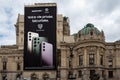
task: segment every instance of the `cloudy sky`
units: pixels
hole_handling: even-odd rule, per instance
[[[70,20],[71,34],[78,32],[81,29],[88,23],[91,23],[100,30],[103,30],[105,34],[106,40],[108,42],[112,42],[120,39],[120,0],[84,0],[0,0],[0,45],[9,45],[14,44],[16,43],[15,30],[14,24],[16,23],[16,18],[17,20],[18,13],[23,14],[24,14],[24,5],[28,5],[36,3],[53,2],[57,3],[58,13],[59,14],[63,14],[63,16],[65,16],[69,17]]]

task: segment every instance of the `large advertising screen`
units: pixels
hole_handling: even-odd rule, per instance
[[[24,16],[25,14],[24,21],[24,70],[40,70],[45,69],[43,70],[48,69],[46,70],[52,69],[56,69],[56,6],[41,6],[39,7],[25,7],[25,12]]]

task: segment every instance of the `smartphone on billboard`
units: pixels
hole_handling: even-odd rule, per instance
[[[29,31],[27,34],[27,40],[28,38],[27,43],[28,52],[31,53],[32,53],[32,43],[33,37],[38,37],[39,36],[38,33],[33,32]]]
[[[32,52],[33,54],[40,55],[41,53],[41,48],[40,44],[44,41],[47,42],[47,38],[45,37],[33,37],[32,46]]]
[[[53,65],[53,45],[50,43],[43,41],[41,45],[41,53],[42,61],[42,65],[45,66],[52,67]]]

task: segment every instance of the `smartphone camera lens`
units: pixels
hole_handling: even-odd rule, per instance
[[[42,44],[45,45],[45,43]]]
[[[36,45],[33,46],[36,47]]]
[[[42,47],[45,48],[45,46]]]
[[[42,50],[45,51],[45,49]]]

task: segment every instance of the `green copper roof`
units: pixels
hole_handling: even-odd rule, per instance
[[[84,28],[80,30],[81,34],[84,35],[88,35],[90,31],[92,31],[97,35],[99,35],[100,31],[95,27],[94,26],[93,24],[89,23],[84,27]]]

